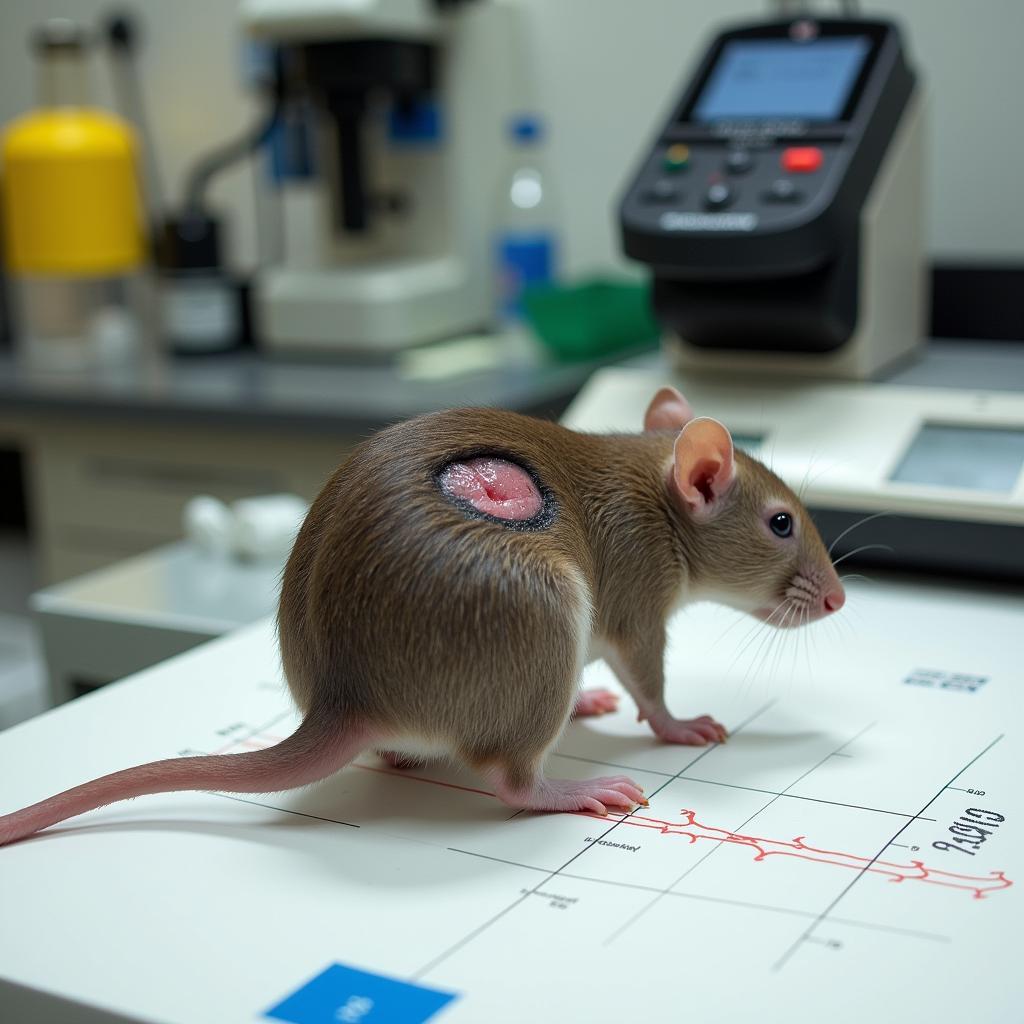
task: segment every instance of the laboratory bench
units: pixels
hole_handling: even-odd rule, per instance
[[[23,452],[30,528],[44,582],[57,582],[107,565],[180,538],[183,505],[196,494],[209,494],[228,502],[256,494],[291,492],[311,500],[354,443],[390,423],[447,407],[473,405],[496,406],[539,415],[557,417],[599,362],[549,363],[520,357],[502,366],[486,366],[472,353],[454,377],[427,351],[397,363],[284,362],[245,352],[216,356],[153,360],[90,372],[56,373],[26,368],[9,353],[0,353],[0,446]]]

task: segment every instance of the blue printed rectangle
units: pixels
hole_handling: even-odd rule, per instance
[[[907,684],[940,689],[949,691],[975,693],[990,680],[987,676],[958,672],[919,668],[915,670],[902,680]]]
[[[293,1024],[423,1024],[454,998],[455,994],[426,987],[337,964],[333,964],[282,1001],[265,1012],[265,1016]]]

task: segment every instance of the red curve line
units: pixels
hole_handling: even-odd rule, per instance
[[[1006,878],[1003,871],[994,871],[987,875],[968,875],[929,868],[921,860],[912,860],[908,865],[808,846],[803,835],[788,842],[741,834],[705,825],[697,821],[694,810],[682,809],[683,822],[671,822],[634,814],[616,816],[622,824],[654,830],[662,834],[676,834],[686,836],[691,843],[706,839],[748,847],[757,851],[754,861],[762,861],[771,856],[784,856],[888,876],[891,882],[918,881],[969,891],[975,899],[983,899],[987,893],[1012,887],[1013,882]],[[606,817],[587,812],[578,812],[583,815],[605,821]]]
[[[972,892],[974,899],[983,899],[987,893],[1006,889],[1015,884],[1001,871],[993,871],[988,876],[966,875],[927,867],[921,860],[903,864],[807,846],[802,835],[789,842],[741,834],[703,824],[697,821],[693,810],[680,809],[685,821],[672,822],[635,814],[607,816],[585,811],[574,812],[579,816],[591,817],[601,821],[617,821],[624,825],[657,831],[661,834],[686,836],[691,844],[704,839],[744,846],[757,850],[754,860],[760,862],[772,856],[784,856],[888,876],[890,882],[919,881]],[[353,767],[410,781],[415,781],[496,798],[492,792],[411,774],[406,770],[395,770],[354,763]],[[228,745],[260,746],[255,736],[244,740],[237,740]]]

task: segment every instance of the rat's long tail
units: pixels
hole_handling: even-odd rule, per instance
[[[312,783],[333,774],[354,758],[371,740],[364,728],[342,726],[335,716],[312,711],[290,737],[267,749],[239,754],[183,757],[157,761],[107,775],[68,790],[18,811],[0,817],[0,846],[17,841],[58,822],[111,803],[139,796],[164,792],[206,790],[245,793],[277,792]]]

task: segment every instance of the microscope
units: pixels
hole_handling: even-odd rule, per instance
[[[481,329],[491,320],[490,223],[504,161],[504,128],[524,102],[525,77],[518,65],[517,10],[504,0],[241,0],[240,16],[247,33],[276,47],[285,70],[285,101],[306,102],[312,113],[312,176],[282,182],[282,262],[259,273],[254,296],[265,348],[276,352],[326,352],[386,356],[406,347]]]

